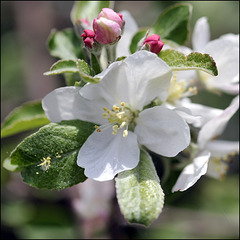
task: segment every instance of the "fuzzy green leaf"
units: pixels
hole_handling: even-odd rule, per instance
[[[66,73],[74,73],[78,72],[78,67],[77,69],[76,62],[73,60],[59,60],[51,66],[50,71],[44,73],[44,75],[54,75]]]
[[[77,61],[77,67],[82,80],[86,82],[94,83],[98,83],[99,82],[99,78],[90,76],[91,70],[86,62],[80,59],[78,60]]]
[[[116,186],[117,196],[121,211],[127,220],[132,223],[136,223],[143,224],[147,226],[151,224],[153,220],[154,220],[158,217],[162,210],[164,201],[164,194],[158,177],[150,155],[146,151],[141,150],[140,161],[137,167],[131,170],[126,171],[119,173],[115,180],[116,180]]]
[[[31,130],[35,128],[37,128],[49,123],[49,121],[46,116],[42,108],[41,102],[39,101],[31,101],[33,102],[28,102],[19,107],[16,108],[11,112],[9,114],[5,119],[1,127],[1,137],[7,137],[24,131]]]
[[[57,189],[61,189],[72,186],[77,183],[85,181],[86,178],[83,172],[83,169],[77,166],[77,156],[81,147],[88,137],[94,130],[94,124],[78,120],[70,120],[66,121],[63,121],[59,123],[51,123],[39,129],[39,131],[24,139],[13,151],[10,156],[11,160],[11,164],[15,164],[23,168],[21,173],[24,181],[30,185],[38,188]]]
[[[211,56],[207,54],[203,54],[196,52],[191,53],[187,56],[183,53],[173,49],[168,49],[164,50],[159,53],[159,57],[167,63],[174,71],[187,70],[201,70],[206,72],[212,75],[216,76],[218,75],[218,71],[215,62]]]

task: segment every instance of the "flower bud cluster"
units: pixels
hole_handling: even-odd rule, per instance
[[[117,42],[121,37],[124,25],[124,21],[121,13],[116,13],[116,12],[109,8],[103,8],[98,17],[93,20],[93,30],[89,30],[89,29],[84,30],[82,35],[81,35],[84,41],[86,47],[92,49],[94,44],[97,43],[105,45],[106,44],[113,44]]]

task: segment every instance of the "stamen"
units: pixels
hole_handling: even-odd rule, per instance
[[[109,110],[109,109],[105,107],[103,108],[104,112],[102,115],[103,118],[108,120],[108,124],[101,125],[100,127],[96,126],[95,127],[97,130],[97,132],[101,132],[102,130],[112,126],[112,134],[115,135],[116,135],[119,129],[125,128],[125,130],[123,130],[123,137],[126,137],[128,134],[128,126],[132,120],[133,116],[133,115],[129,108],[127,107],[126,106],[125,102],[121,102],[120,105],[121,106],[114,105],[112,106],[112,110]]]
[[[196,86],[187,88],[187,84],[186,80],[183,79],[179,81],[177,81],[177,74],[175,73],[172,78],[170,84],[169,88],[168,89],[168,96],[167,101],[169,102],[173,102],[181,98],[185,97],[189,97],[197,94],[197,88],[195,87]],[[191,84],[191,81],[190,82]]]
[[[50,166],[51,160],[50,162],[51,158],[49,156],[46,158],[41,159],[42,163],[36,166],[41,166],[42,170],[46,171],[47,170],[49,169],[51,165]]]

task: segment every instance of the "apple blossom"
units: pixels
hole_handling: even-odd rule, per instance
[[[230,105],[219,115],[213,118],[203,125],[203,126],[199,132],[196,146],[192,156],[193,160],[191,163],[184,168],[172,190],[172,192],[179,191],[184,191],[190,187],[195,184],[200,177],[208,172],[209,176],[212,176],[221,178],[226,171],[226,161],[228,157],[239,152],[239,142],[234,142],[219,140],[213,140],[217,137],[223,132],[227,124],[231,117],[235,114],[239,107],[239,96],[236,96],[232,101]],[[210,167],[208,171],[208,163]]]
[[[170,67],[155,54],[148,51],[142,50],[131,55],[122,61],[112,63],[108,68],[98,75],[102,80],[96,84],[86,84],[83,88],[75,87],[65,87],[57,89],[46,96],[42,101],[42,105],[47,117],[53,122],[57,122],[62,120],[79,119],[95,123],[97,128],[88,138],[81,148],[78,154],[77,164],[81,167],[85,168],[85,175],[90,178],[100,181],[112,180],[116,174],[123,171],[135,168],[139,162],[140,146],[143,145],[152,151],[158,154],[169,157],[175,156],[189,145],[190,141],[190,131],[186,122],[178,114],[171,110],[162,106],[158,106],[146,109],[143,107],[147,105],[159,95],[161,100],[165,100],[167,94],[167,90],[172,74]]]
[[[196,23],[193,31],[192,38],[192,42],[193,50],[184,46],[177,47],[177,50],[181,51],[186,54],[193,52],[207,53],[213,58],[216,64],[218,71],[218,76],[213,76],[206,73],[202,71],[186,71],[179,73],[180,77],[188,80],[188,83],[190,79],[197,81],[194,83],[197,84],[199,80],[207,89],[213,91],[222,91],[234,95],[239,93],[239,34],[231,34],[231,33],[223,35],[217,39],[210,41],[210,34],[208,22],[206,17],[201,17]],[[165,45],[164,48],[169,48],[169,46]]]

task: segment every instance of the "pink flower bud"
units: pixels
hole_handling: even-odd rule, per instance
[[[85,46],[86,46],[90,48],[92,48],[93,44],[94,44],[94,40],[95,34],[92,30],[86,29],[87,30],[83,30],[83,35],[82,33],[81,38],[82,36],[85,44]]]
[[[154,34],[152,35],[147,38],[146,39],[143,44],[143,46],[146,45],[144,46],[150,47],[150,51],[157,54],[160,52],[164,44],[160,39],[160,36],[156,34]]]
[[[120,39],[124,22],[122,18],[122,14],[119,14],[113,11],[112,9],[108,8],[103,8],[98,17],[93,20],[93,29],[95,33],[95,40],[102,44],[108,44],[113,43],[116,41]]]

